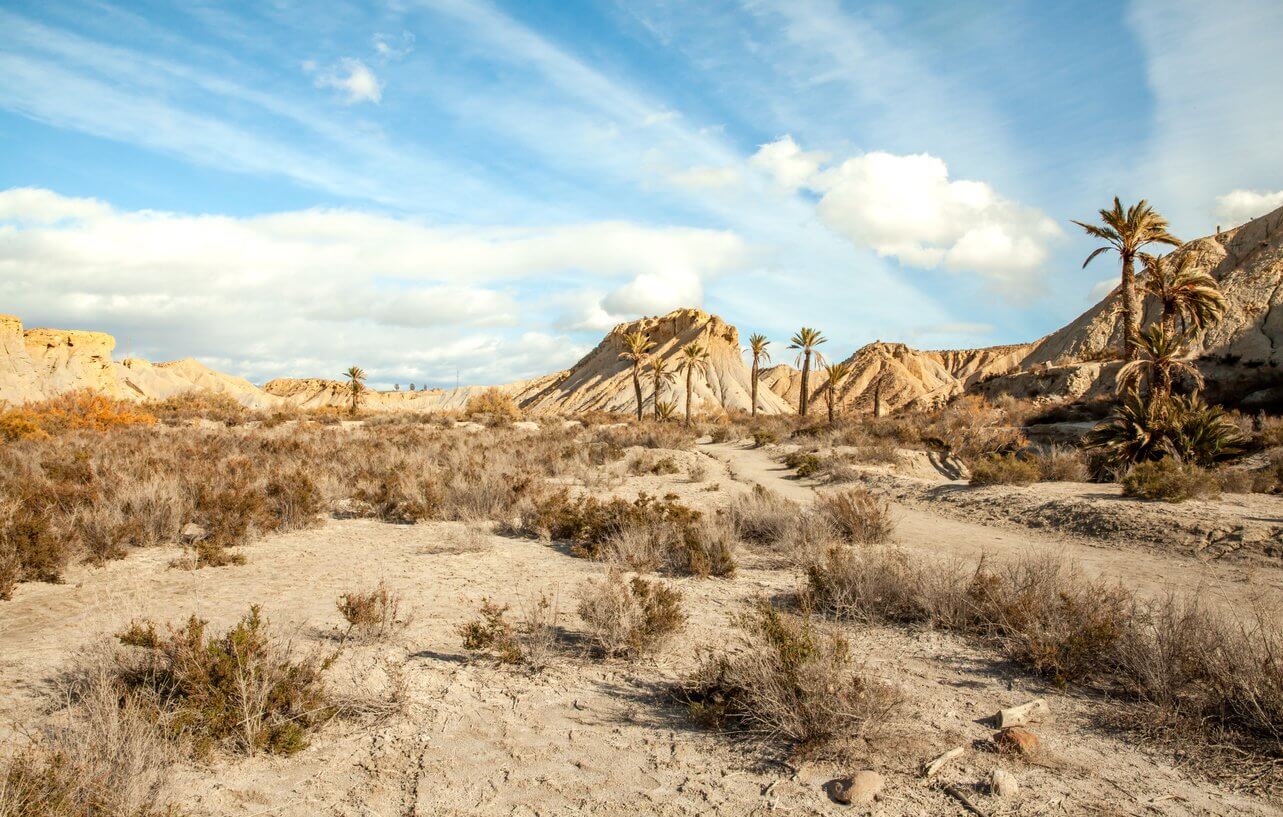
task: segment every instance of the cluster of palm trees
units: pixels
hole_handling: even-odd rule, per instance
[[[682,347],[676,355],[676,363],[670,367],[670,361],[653,353],[655,346],[645,331],[638,330],[623,335],[624,350],[619,357],[629,363],[635,395],[637,420],[643,419],[644,405],[642,382],[644,372],[648,372],[652,382],[652,404],[654,420],[667,420],[676,412],[676,403],[661,397],[666,386],[672,386],[679,374],[683,374],[685,383],[685,420],[691,421],[693,378],[696,373],[708,375],[710,362],[708,349],[701,343],[695,342]],[[823,390],[829,421],[834,421],[836,396],[835,391],[853,370],[848,362],[828,364],[818,347],[827,342],[821,331],[804,326],[790,340],[789,349],[797,350],[796,364],[801,368],[801,383],[798,411],[801,416],[808,415],[811,399],[810,383],[812,364],[823,368],[827,376]],[[750,335],[748,351],[751,355],[750,394],[752,416],[758,413],[759,381],[763,363],[770,362],[769,341],[763,334]]]
[[[1125,209],[1116,196],[1112,209],[1101,209],[1099,225],[1075,222],[1089,234],[1108,243],[1089,254],[1083,267],[1103,252],[1116,251],[1121,261],[1122,354],[1125,362],[1117,376],[1117,389],[1124,399],[1118,410],[1094,430],[1087,443],[1118,465],[1170,455],[1208,463],[1234,450],[1238,434],[1221,410],[1205,405],[1198,396],[1204,377],[1186,355],[1188,341],[1220,321],[1227,305],[1214,277],[1195,268],[1193,254],[1186,252],[1177,259],[1143,252],[1146,245],[1157,244],[1180,247],[1183,243],[1169,232],[1167,221],[1144,200]],[[1158,318],[1142,329],[1134,262],[1139,259],[1144,267],[1138,294],[1154,298],[1161,308]],[[1194,394],[1188,397],[1173,396],[1173,385],[1178,376],[1194,382]]]

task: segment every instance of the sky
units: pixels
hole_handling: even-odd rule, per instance
[[[117,336],[117,354],[164,360],[190,357],[261,383],[276,376],[338,376],[349,364],[365,367],[373,385],[503,383],[569,367],[618,322],[694,305],[774,340],[775,360],[788,361],[787,338],[804,324],[824,331],[834,360],[875,339],[927,348],[959,348],[1032,340],[1068,322],[1109,289],[1116,272],[1107,256],[1080,268],[1094,244],[1070,220],[1089,220],[1115,196],[1149,199],[1187,240],[1283,207],[1283,87],[1283,4],[1275,0],[979,1],[867,3],[832,0],[605,0],[290,2],[0,0],[0,308],[34,326],[97,329]]]

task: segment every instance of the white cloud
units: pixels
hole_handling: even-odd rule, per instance
[[[363,102],[380,103],[382,96],[383,84],[369,67],[360,60],[352,58],[342,58],[337,65],[321,71],[317,75],[314,81],[317,88],[329,88],[342,92],[345,104],[355,104]],[[310,63],[311,72],[317,70],[314,63]],[[305,70],[309,70],[309,64],[305,64]]]
[[[377,33],[373,36],[372,41],[375,51],[382,60],[398,60],[403,58],[413,51],[416,38],[412,32],[403,31],[397,35]]]
[[[1103,279],[1095,283],[1091,288],[1088,294],[1089,303],[1096,304],[1112,293],[1114,289],[1120,285],[1120,278],[1117,276]]]
[[[783,187],[789,190],[794,190],[805,185],[816,175],[820,168],[829,158],[827,153],[812,151],[802,151],[790,134],[776,141],[762,145],[750,160],[750,164],[768,173]]]
[[[817,209],[823,222],[854,243],[917,268],[980,272],[1004,295],[1023,296],[1032,290],[1031,274],[1048,260],[1050,243],[1063,235],[1063,231],[1042,212],[1004,198],[984,182],[950,179],[945,161],[927,154],[897,155],[878,151],[852,157],[824,170],[818,153],[802,151],[790,136],[762,147],[750,162],[770,172],[784,186],[808,188],[821,196]]]
[[[1238,189],[1216,198],[1215,216],[1222,220],[1222,227],[1227,229],[1241,224],[1271,212],[1276,209],[1283,206],[1283,190],[1271,193],[1264,193],[1248,190]]]
[[[190,355],[228,361],[232,371],[258,377],[333,373],[355,358],[372,371],[395,371],[397,380],[439,380],[458,368],[471,373],[469,382],[498,382],[545,373],[567,365],[582,351],[565,337],[544,332],[549,322],[537,301],[547,297],[542,287],[553,281],[575,300],[582,329],[678,306],[700,306],[704,279],[743,264],[748,253],[738,236],[719,231],[607,222],[537,228],[432,227],[416,221],[345,210],[309,210],[243,218],[118,210],[96,200],[65,197],[46,190],[22,188],[0,192],[0,300],[10,312],[44,324],[113,330],[122,335],[122,349],[164,359]],[[559,338],[539,356],[512,353],[522,335]],[[458,344],[461,333],[475,339],[472,346]]]
[[[726,166],[699,166],[672,173],[668,177],[670,181],[680,187],[692,190],[702,190],[722,188],[737,184],[742,178],[740,171],[734,167]]]

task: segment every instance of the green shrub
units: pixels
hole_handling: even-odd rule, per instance
[[[1000,484],[1015,485],[1029,485],[1039,480],[1041,472],[1037,461],[1012,454],[1006,455],[992,455],[976,462],[971,467],[970,485],[981,486]]]
[[[1177,503],[1193,498],[1210,498],[1219,495],[1219,485],[1210,473],[1199,467],[1182,463],[1171,457],[1162,460],[1138,463],[1130,469],[1121,481],[1123,495],[1136,498]]]
[[[814,476],[820,472],[823,463],[820,457],[815,453],[798,451],[787,454],[782,461],[785,465],[796,470],[798,476],[805,478]]]
[[[172,737],[191,741],[195,753],[203,755],[216,746],[225,746],[246,753],[291,754],[307,747],[307,733],[325,720],[335,711],[327,696],[322,673],[329,663],[314,655],[296,661],[270,637],[258,606],[251,606],[249,613],[223,636],[208,637],[207,622],[192,616],[184,626],[161,635],[151,621],[136,622],[117,636],[122,644],[138,649],[137,660],[122,659],[121,678],[127,688],[144,692],[154,701],[159,717]]]

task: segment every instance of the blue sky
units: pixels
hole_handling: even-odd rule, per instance
[[[259,381],[278,375],[331,375],[360,362],[378,383],[505,382],[571,365],[615,322],[693,304],[781,341],[802,324],[823,329],[837,358],[876,338],[932,348],[1032,340],[1079,314],[1114,271],[1103,261],[1078,269],[1093,244],[1070,225],[1118,196],[1150,198],[1187,239],[1283,205],[1283,167],[1276,150],[1283,117],[1277,32],[1283,30],[1283,5],[1267,0],[1208,4],[1188,0],[1093,3],[786,0],[483,3],[461,0],[315,3],[0,2],[0,306],[33,324],[104,329],[118,336],[119,352],[163,360],[190,355]]]

